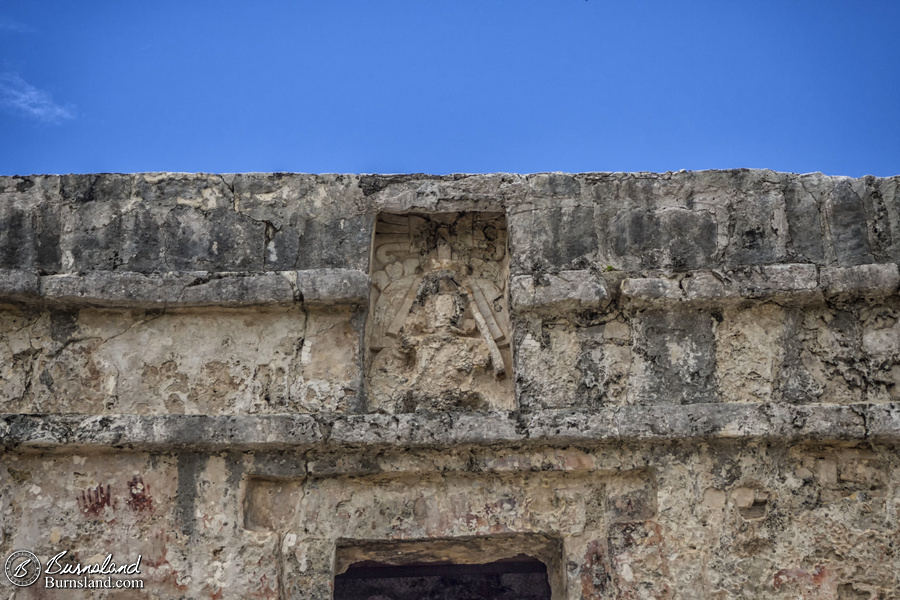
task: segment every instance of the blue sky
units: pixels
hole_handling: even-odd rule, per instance
[[[429,172],[644,171],[748,167],[857,176],[900,174],[900,1],[706,1],[579,0],[331,1],[11,1],[0,0],[0,174],[161,171]]]

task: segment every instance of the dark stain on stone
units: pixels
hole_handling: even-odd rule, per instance
[[[184,535],[191,536],[195,533],[195,513],[198,478],[208,461],[209,456],[186,452],[178,455],[178,462],[177,466],[178,478],[175,511],[176,521]]]
[[[48,370],[45,370],[40,373],[39,379],[40,383],[47,387],[52,393],[54,385],[54,381],[51,375]]]
[[[243,466],[242,453],[237,451],[227,452],[225,460],[227,473],[226,484],[226,494],[230,495],[233,494],[237,496],[240,489],[241,480],[243,475]]]
[[[24,237],[28,234],[25,228],[25,221],[26,215],[23,211],[12,208],[6,211],[2,233],[4,242],[0,248],[0,259],[5,267],[17,266],[23,263],[22,256],[26,247],[25,244],[29,241]]]
[[[31,177],[25,178],[16,178],[16,182],[15,187],[17,193],[23,193],[27,191],[32,188],[35,184],[35,179]]]
[[[378,193],[393,184],[402,183],[419,179],[443,179],[439,177],[428,176],[421,173],[416,174],[394,175],[389,176],[379,175],[364,175],[359,178],[359,187],[365,196],[369,196]]]
[[[68,342],[72,339],[78,328],[76,313],[71,312],[53,311],[50,317],[50,335],[53,340],[62,343]]]

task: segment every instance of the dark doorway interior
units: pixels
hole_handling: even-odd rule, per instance
[[[483,564],[420,563],[393,565],[371,561],[354,563],[343,573],[335,577],[334,600],[550,600],[551,594],[546,565],[538,559],[522,555],[511,558]]]

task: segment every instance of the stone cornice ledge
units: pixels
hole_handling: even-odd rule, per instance
[[[95,271],[85,274],[65,274],[41,276],[34,271],[0,269],[0,301],[56,306],[154,309],[165,308],[209,307],[282,306],[302,303],[308,305],[362,305],[367,301],[369,280],[364,272],[352,269],[323,269],[250,273],[187,271],[148,274],[124,271]]]
[[[459,445],[586,445],[613,442],[656,442],[670,440],[765,440],[791,443],[806,440],[900,442],[900,404],[798,405],[762,404],[699,404],[679,406],[632,406],[582,410],[549,410],[532,412],[420,413],[394,415],[374,414],[299,414],[220,416],[188,415],[145,416],[141,415],[0,415],[0,445],[7,450],[46,450],[76,448],[88,450],[123,449],[154,451],[173,451],[185,449],[223,450],[227,449],[266,450],[312,447],[449,447]]]
[[[669,276],[655,277],[627,278],[621,282],[622,303],[637,308],[658,305],[689,304],[696,305],[713,305],[750,299],[780,301],[802,304],[827,298],[886,297],[897,293],[900,282],[900,271],[895,263],[870,264],[845,267],[824,267],[802,263],[788,263],[724,270],[697,270]]]
[[[760,266],[748,266],[717,270],[706,269],[654,276],[621,272],[596,274],[588,270],[563,271],[553,274],[517,275],[511,278],[510,293],[513,308],[520,311],[563,311],[604,308],[615,298],[610,288],[619,285],[621,305],[632,308],[687,306],[719,306],[747,300],[773,301],[800,304],[819,302],[827,298],[881,298],[896,294],[900,285],[900,270],[895,263],[870,264],[845,267],[827,267],[803,263],[786,263]]]
[[[827,298],[884,297],[896,294],[900,285],[900,271],[894,262],[846,267],[821,267],[810,264],[780,264],[719,270],[702,270],[659,276],[618,273],[607,278],[585,270],[562,271],[556,274],[518,275],[511,278],[510,292],[513,308],[520,311],[549,310],[560,312],[582,309],[602,309],[613,301],[610,285],[620,285],[622,304],[635,308],[678,305],[720,305],[750,299],[806,303]],[[0,269],[0,301],[51,306],[156,309],[160,308],[282,306],[302,303],[312,306],[364,305],[368,297],[369,277],[363,271],[352,269],[322,269],[247,273],[227,272],[183,271],[149,274],[125,271],[95,271],[84,274],[41,275],[32,270]]]

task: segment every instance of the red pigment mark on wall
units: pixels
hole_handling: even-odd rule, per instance
[[[595,539],[588,545],[583,562],[580,576],[582,589],[582,597],[587,600],[603,598],[611,578],[608,572],[603,544]]]
[[[610,533],[610,561],[614,570],[619,596],[624,600],[631,600],[637,598],[672,598],[673,590],[666,581],[669,577],[669,567],[665,551],[661,524],[651,521],[630,522],[612,525]]]
[[[805,600],[823,600],[836,597],[836,583],[832,572],[825,563],[818,563],[812,573],[799,569],[781,569],[773,576],[773,586],[776,590],[788,585],[800,587],[801,598]]]
[[[149,547],[146,554],[142,556],[142,570],[144,565],[148,566],[146,577],[163,587],[171,587],[179,592],[186,592],[189,585],[177,582],[182,577],[182,573],[173,567],[167,558],[168,548],[171,538],[167,531],[158,530],[143,539],[150,542]]]
[[[788,583],[799,581],[809,577],[805,571],[798,569],[782,569],[775,573],[773,580],[773,585],[775,589],[779,589],[783,586]]]
[[[128,507],[137,512],[152,511],[152,498],[150,495],[149,485],[144,483],[141,476],[136,475],[128,482],[129,496],[126,500]]]
[[[264,574],[259,578],[260,586],[252,593],[252,597],[264,600],[277,600],[278,596],[278,584],[277,580],[274,582],[270,582],[268,576]]]
[[[189,589],[187,584],[179,584],[178,581],[181,572],[176,570],[169,565],[168,567],[155,573],[153,579],[164,586],[170,586],[179,592],[185,592]]]
[[[224,597],[222,588],[217,588],[215,592],[211,592],[209,596],[210,600],[223,600]],[[209,588],[206,589],[209,590]]]
[[[164,564],[168,564],[167,555],[167,545],[170,539],[168,534],[162,531],[158,531],[150,537],[151,543],[150,550],[144,558],[144,563],[151,567],[160,567]]]
[[[831,575],[830,571],[826,565],[821,563],[816,566],[814,571],[812,575],[812,580],[813,584],[819,586],[829,580]]]
[[[98,516],[107,505],[115,509],[115,502],[111,500],[110,487],[108,484],[104,490],[102,483],[95,488],[89,488],[81,492],[81,496],[77,500],[78,505],[83,514],[90,516]]]

